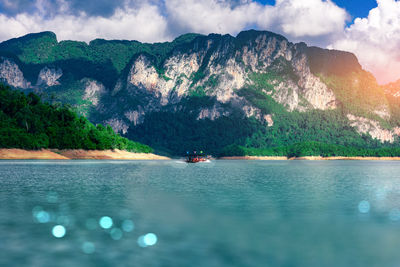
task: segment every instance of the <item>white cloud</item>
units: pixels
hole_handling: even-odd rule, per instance
[[[27,33],[43,31],[55,31],[59,40],[74,40],[89,41],[97,38],[138,40],[146,42],[163,41],[171,39],[168,34],[166,18],[160,14],[159,6],[153,5],[145,4],[137,8],[131,8],[127,7],[117,9],[112,16],[107,18],[99,16],[89,16],[83,13],[72,15],[67,12],[55,16],[47,17],[43,15],[43,9],[46,5],[46,1],[38,0],[36,4],[40,6],[39,12],[34,14],[22,13],[12,17],[0,14],[0,40],[5,40],[27,34]],[[61,5],[64,12],[67,8],[67,5]]]
[[[182,31],[196,32],[201,33],[226,33],[235,34],[252,24],[263,9],[263,6],[257,3],[249,1],[232,7],[230,1],[206,0],[201,1],[195,0],[167,0],[165,3],[169,19],[172,25]]]
[[[315,36],[319,36],[338,33],[344,31],[345,23],[349,16],[345,10],[339,7],[331,1],[311,0],[300,1],[298,0],[277,0],[275,8],[272,12],[275,16],[274,20],[280,30],[286,34],[294,37]],[[259,22],[262,26],[262,21]]]
[[[236,34],[242,30],[249,27],[256,27],[260,29],[273,31],[284,34],[287,37],[296,39],[307,37],[335,35],[342,32],[345,26],[345,23],[349,16],[345,10],[339,7],[329,0],[325,1],[321,0],[277,0],[274,6],[269,5],[265,6],[253,1],[242,1],[238,4],[233,6],[230,1],[224,0],[205,0],[201,1],[191,0],[165,0],[169,20],[175,27],[179,27],[183,30],[204,33],[208,33],[212,32]]]
[[[356,54],[364,68],[372,72],[377,78],[380,83],[385,83],[396,80],[400,78],[400,1],[388,0],[377,0],[378,6],[370,11],[367,18],[357,18],[351,26],[346,29],[342,38],[333,43],[330,47],[337,49],[350,51]]]
[[[149,42],[169,40],[176,36],[187,32],[210,33],[229,33],[233,35],[247,28],[255,28],[277,32],[297,41],[303,38],[325,35],[332,36],[343,30],[344,25],[347,15],[346,11],[340,8],[329,0],[277,0],[275,6],[267,5],[262,5],[252,0],[231,1],[227,0],[145,0],[139,6],[133,2],[126,0],[124,6],[116,9],[112,17],[90,16],[85,13],[73,14],[66,0],[56,0],[56,10],[48,0],[35,0],[36,12],[22,13],[12,17],[0,13],[0,40],[4,40],[33,32],[49,30],[55,32],[60,40],[67,39],[88,41],[95,38],[118,39],[133,39]],[[165,6],[165,10],[160,9]]]

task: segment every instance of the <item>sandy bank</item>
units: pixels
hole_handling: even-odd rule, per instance
[[[317,156],[295,157],[289,158],[282,156],[235,156],[231,157],[222,157],[218,159],[233,160],[393,160],[395,161],[400,160],[400,157],[323,157]]]
[[[0,159],[66,159],[64,160],[72,159],[97,159],[120,160],[167,160],[170,158],[149,153],[134,153],[126,151],[118,150],[103,150],[105,151],[97,150],[61,150],[53,149],[49,150],[45,149],[33,151],[32,150],[12,149],[0,149]]]
[[[29,150],[15,149],[0,149],[0,159],[69,159],[66,157],[48,150]]]
[[[116,149],[114,150],[51,150],[62,155],[70,159],[107,159],[128,160],[168,160],[168,157],[161,156],[150,153],[134,153],[126,151]]]

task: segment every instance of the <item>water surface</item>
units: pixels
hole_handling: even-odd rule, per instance
[[[175,161],[0,161],[0,266],[288,266],[400,266],[400,162],[377,161],[213,161],[209,163],[191,164]],[[98,221],[106,216],[112,219],[112,225],[101,224],[111,228],[103,229]],[[58,239],[60,227],[53,231],[56,224],[66,230],[64,235]]]

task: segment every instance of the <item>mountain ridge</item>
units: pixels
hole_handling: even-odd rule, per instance
[[[346,145],[339,139],[339,128],[348,130],[352,140],[347,142],[352,145],[377,146],[376,139],[381,143],[396,144],[400,130],[400,113],[397,99],[393,98],[389,91],[378,85],[373,75],[363,70],[354,53],[310,47],[303,43],[293,44],[281,35],[266,31],[249,30],[240,33],[236,36],[215,34],[206,35],[192,34],[183,35],[170,42],[149,44],[132,41],[95,39],[88,44],[74,41],[57,41],[57,37],[49,32],[29,36],[10,40],[0,44],[0,78],[12,86],[28,91],[32,90],[43,94],[48,100],[70,104],[93,122],[109,124],[116,131],[136,140],[142,141],[156,148],[177,153],[176,145],[190,149],[194,146],[203,146],[218,151],[230,144],[258,147],[283,145],[306,141],[318,141]],[[309,120],[331,120],[341,121],[336,135],[329,136],[322,127],[316,133],[314,122],[304,122],[305,117]],[[221,145],[204,140],[214,135],[214,130],[226,124],[235,134],[219,133],[223,138],[216,138]],[[290,137],[272,133],[284,130],[296,136]],[[166,135],[168,141],[157,140],[160,133]],[[293,125],[280,125],[283,120],[290,120]],[[191,139],[184,132],[196,136]],[[170,125],[166,125],[160,118],[168,121]],[[255,129],[248,131],[244,126]],[[156,122],[163,125],[160,129]],[[234,125],[240,121],[243,125]],[[321,121],[316,125],[325,124]]]

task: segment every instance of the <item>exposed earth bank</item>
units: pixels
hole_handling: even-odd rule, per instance
[[[0,149],[0,159],[43,159],[60,160],[83,159],[92,159],[115,160],[170,160],[170,158],[150,153],[135,153],[116,149],[114,150],[68,150],[48,149],[34,150],[12,149]],[[396,160],[400,161],[400,157],[340,157],[342,156],[334,157],[306,156],[304,157],[293,157],[289,158],[284,156],[233,156],[231,157],[222,157],[217,159],[228,160]]]
[[[49,149],[35,150],[11,149],[0,149],[0,159],[57,159],[57,160],[61,159],[65,160],[74,159],[97,159],[120,160],[169,160],[168,157],[161,156],[149,153],[134,153],[126,151],[118,150],[65,150]]]

